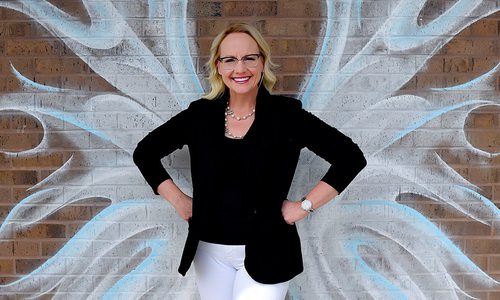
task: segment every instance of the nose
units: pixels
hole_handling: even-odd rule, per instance
[[[247,68],[241,60],[240,60],[238,61],[237,62],[235,66],[234,69],[235,72],[242,72],[247,70]]]

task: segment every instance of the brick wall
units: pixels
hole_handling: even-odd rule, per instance
[[[113,273],[113,279],[99,281],[107,272],[96,273],[87,289],[72,290],[66,280],[79,274],[68,272],[71,259],[61,260],[69,265],[58,273],[30,278],[30,273],[47,263],[87,224],[101,212],[128,199],[154,198],[130,160],[130,152],[140,137],[182,108],[175,100],[176,95],[189,94],[189,88],[177,90],[173,83],[147,69],[150,65],[144,62],[154,56],[157,63],[169,73],[176,69],[177,48],[166,44],[164,39],[183,40],[169,34],[174,27],[165,26],[165,21],[176,15],[178,23],[186,24],[187,42],[196,74],[202,79],[211,39],[226,25],[235,21],[251,22],[262,32],[271,46],[274,60],[280,65],[275,93],[304,97],[309,82],[331,77],[316,63],[326,64],[336,50],[335,46],[322,53],[322,42],[327,32],[328,4],[320,1],[189,1],[185,20],[182,16],[182,2],[173,2],[167,9],[159,1],[115,1],[112,16],[130,28],[125,38],[142,42],[145,49],[121,42],[108,48],[94,49],[78,46],[71,42],[83,36],[47,7],[36,13],[29,12],[30,0],[23,5],[0,3],[0,32],[0,218],[4,223],[0,233],[0,292],[8,299],[23,299],[36,291],[46,293],[44,297],[77,295],[98,297],[131,272],[145,254],[120,255],[134,262]],[[361,213],[370,208],[363,206],[364,201],[394,194],[390,190],[400,191],[392,200],[414,209],[431,222],[464,253],[458,262],[468,258],[493,279],[500,280],[500,215],[500,158],[500,111],[497,105],[500,88],[499,71],[483,76],[500,63],[500,1],[484,1],[479,8],[457,18],[471,21],[445,27],[446,22],[432,22],[459,1],[430,0],[417,15],[400,15],[396,19],[408,20],[413,16],[420,26],[431,26],[440,43],[429,42],[399,50],[380,42],[373,42],[375,50],[364,52],[362,66],[356,74],[344,73],[350,80],[334,89],[332,102],[313,93],[329,86],[313,86],[309,109],[330,123],[346,131],[367,151],[374,174],[391,169],[397,174],[410,169],[413,181],[375,179],[367,174],[347,192],[341,203],[357,205]],[[345,49],[340,52],[339,69],[343,71],[371,39],[385,41],[389,30],[372,37],[404,1],[363,1],[360,7],[347,1],[334,1],[334,14],[346,14],[351,22],[345,32],[339,25],[343,19],[333,19],[334,32],[329,36]],[[160,285],[171,299],[195,293],[191,274],[185,280],[176,277],[177,256],[186,228],[171,209],[157,217],[146,204],[147,218],[135,222],[119,221],[119,230],[95,238],[103,243],[123,239],[124,228],[153,223],[166,232],[174,245],[169,249]],[[370,288],[357,281],[372,281],[353,269],[356,283],[346,287],[342,295],[334,281],[347,274],[335,274],[336,265],[327,274],[315,270],[315,259],[305,258],[306,270],[291,286],[289,298],[298,299],[364,298],[376,294],[376,284]],[[323,233],[332,224],[345,228],[328,217],[339,213],[336,204],[332,203],[300,225],[305,256],[334,257],[326,243],[340,241]],[[500,287],[483,284],[477,270],[461,269],[443,260],[449,277],[454,279],[458,287],[481,299],[493,300],[500,298]],[[298,169],[291,196],[297,197],[313,185],[325,170],[325,164],[305,152]],[[390,278],[391,257],[404,257],[401,243],[401,253],[394,253],[394,248],[361,247],[360,253],[372,268]],[[414,123],[390,123],[397,114],[415,114],[456,105],[452,109],[414,119],[426,121],[393,144],[378,148],[377,142]],[[470,200],[452,189],[464,183],[456,176],[443,176],[446,165],[479,189],[472,188],[493,203],[488,209],[476,208],[477,202],[466,203],[462,212],[454,204]],[[416,279],[422,274],[410,269],[404,279],[392,281],[405,292],[412,291],[407,280],[415,280],[428,298],[447,297],[449,291],[439,286],[440,282]],[[81,21],[84,28],[100,12],[105,15],[106,7],[87,12],[83,3],[75,1],[49,1]],[[164,163],[174,169],[179,184],[189,192],[187,152],[179,151]],[[403,107],[384,104],[381,115],[370,110],[371,105],[402,95],[414,95],[426,100],[427,106]],[[63,281],[44,292],[44,281],[56,276]],[[422,193],[420,187],[435,188],[450,191],[441,195]],[[154,294],[155,282],[148,278],[145,290],[151,289],[151,297],[163,298],[164,294]],[[351,127],[344,125],[364,114],[372,117]],[[430,247],[422,256],[437,260],[442,256]],[[397,226],[410,226],[390,217],[383,220]],[[358,221],[360,227],[369,226],[366,212]],[[369,140],[378,129],[383,131],[380,140]],[[100,33],[103,41],[118,30]],[[397,38],[415,41],[419,36],[405,35]],[[407,76],[401,87],[394,89],[399,78]],[[484,103],[456,104],[480,99]],[[435,152],[445,164],[436,163]],[[409,299],[423,298],[410,292]],[[435,175],[425,183],[426,173]],[[403,240],[410,241],[415,237],[408,235]],[[439,260],[432,264],[438,270]],[[19,283],[22,278],[31,284]],[[109,98],[109,94],[124,98]]]

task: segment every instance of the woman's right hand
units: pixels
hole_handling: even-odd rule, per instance
[[[167,179],[158,186],[157,191],[163,197],[172,204],[178,214],[183,220],[188,221],[192,216],[192,198],[187,195],[180,190],[177,186],[171,179]]]
[[[176,202],[176,204],[172,203],[177,212],[180,217],[186,221],[188,221],[192,216],[192,198],[184,194],[184,196],[179,198]]]

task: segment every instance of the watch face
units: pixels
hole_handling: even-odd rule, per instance
[[[311,209],[312,205],[312,204],[309,200],[305,199],[307,200],[303,200],[301,204],[301,207],[305,210],[309,211]]]

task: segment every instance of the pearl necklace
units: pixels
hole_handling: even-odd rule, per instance
[[[232,134],[229,129],[227,121],[228,121],[227,116],[229,116],[237,121],[241,121],[247,119],[255,114],[255,108],[252,109],[252,112],[244,116],[240,117],[235,115],[235,114],[230,108],[228,103],[226,108],[225,111],[225,135],[231,138],[236,139],[241,139],[246,135],[239,136]]]
[[[228,104],[225,111],[225,115],[228,116],[229,116],[238,121],[245,120],[255,114],[255,108],[248,114],[244,116],[240,117],[235,115],[235,114],[230,108],[228,102]]]

